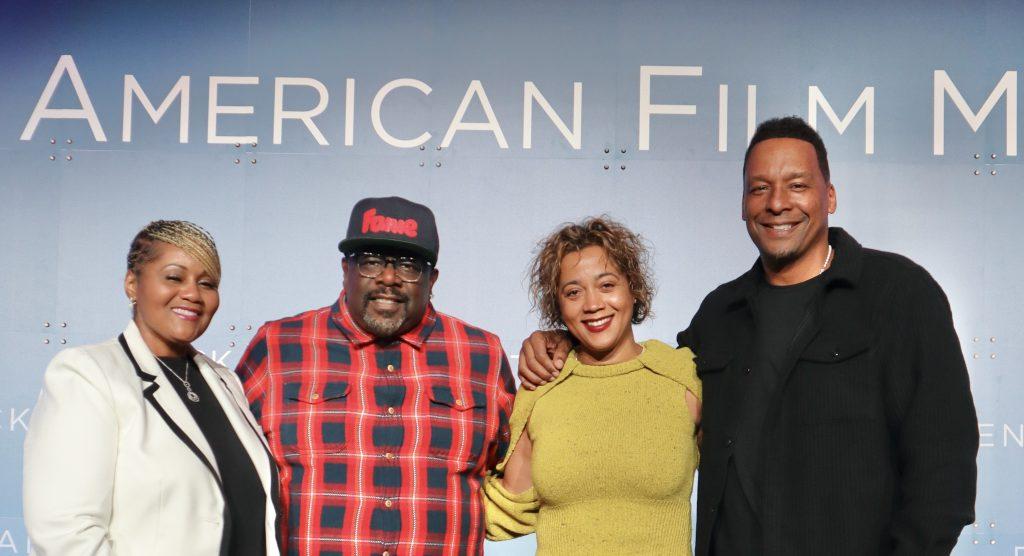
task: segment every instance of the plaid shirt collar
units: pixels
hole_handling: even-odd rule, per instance
[[[361,348],[380,339],[365,331],[357,325],[344,302],[345,296],[344,289],[331,309],[331,319],[346,338],[356,346]],[[397,338],[419,350],[430,335],[434,328],[437,321],[437,315],[432,303],[428,303],[428,307],[421,321],[413,328]]]

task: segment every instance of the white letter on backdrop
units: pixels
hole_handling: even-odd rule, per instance
[[[524,86],[523,113],[523,149],[532,149],[532,109],[534,100],[541,107],[563,136],[575,150],[581,150],[582,134],[582,82],[574,82],[573,91],[573,124],[572,131],[568,128],[536,86],[533,81],[525,81]]]
[[[31,140],[41,119],[84,119],[88,122],[95,139],[100,142],[106,142],[106,137],[76,65],[71,55],[61,55],[19,139],[25,141]],[[78,98],[81,108],[75,109],[67,109],[49,108],[49,104],[60,80],[66,71]]]
[[[320,145],[325,146],[330,145],[320,130],[313,121],[314,117],[320,115],[328,106],[329,94],[327,89],[322,82],[311,78],[299,78],[277,77],[275,81],[273,134],[273,144],[281,144],[283,119],[296,119],[301,121]],[[303,86],[310,87],[317,91],[319,98],[317,105],[313,109],[302,111],[283,110],[283,95],[285,86]]]
[[[719,136],[718,145],[718,152],[727,152],[728,134],[728,84],[720,84],[719,89],[719,127],[718,132]]]
[[[1010,424],[1003,424],[1004,433],[1003,446],[1005,447],[1009,447],[1009,438],[1013,437],[1013,439],[1019,447],[1024,448],[1024,424],[1019,425],[1019,436],[1015,433]]]
[[[378,136],[388,144],[400,148],[414,148],[426,143],[431,137],[430,132],[425,132],[413,139],[398,139],[388,133],[381,122],[380,112],[384,98],[394,89],[402,87],[413,87],[428,96],[432,90],[426,83],[415,79],[407,78],[400,78],[387,83],[378,91],[373,100],[371,108],[371,122]]]
[[[979,436],[980,442],[979,446],[983,448],[996,446],[991,441],[987,442],[984,440],[987,438],[991,438],[995,435],[989,431],[994,427],[994,423],[979,423]],[[989,430],[982,430],[987,428]]]
[[[811,127],[817,129],[817,107],[820,106],[824,113],[836,128],[840,135],[844,133],[860,109],[865,107],[865,154],[874,154],[874,87],[866,87],[841,121],[833,108],[818,87],[811,85],[808,90],[808,122]]]
[[[755,131],[757,98],[757,85],[747,85],[747,143],[749,143]]]
[[[1017,156],[1017,71],[1006,71],[976,115],[972,110],[945,70],[936,70],[934,74],[933,99],[933,155],[944,155],[944,95],[947,93],[975,133],[987,117],[1001,96],[1006,95],[1006,156]]]
[[[254,114],[254,107],[250,105],[236,106],[222,106],[218,104],[218,89],[220,85],[255,85],[259,83],[259,77],[214,76],[210,76],[209,83],[208,136],[206,141],[210,144],[253,143],[258,141],[257,136],[221,136],[217,134],[217,115],[222,114]]]
[[[448,147],[457,131],[463,130],[492,131],[500,148],[507,149],[508,144],[497,120],[494,112],[480,81],[473,80],[467,90],[462,101],[455,114],[443,140],[441,146]],[[478,96],[488,122],[463,122],[462,119],[471,101],[474,96]]]
[[[656,114],[695,115],[697,110],[695,105],[679,105],[651,104],[651,76],[702,76],[702,66],[641,66],[640,71],[639,126],[639,150],[649,150],[650,140],[650,116]]]
[[[161,103],[156,109],[141,87],[133,74],[126,74],[124,78],[122,142],[130,142],[132,135],[132,98],[137,97],[141,105],[155,124],[160,121],[177,97],[181,98],[179,125],[179,143],[188,143],[189,122],[190,76],[181,76]]]
[[[346,85],[345,108],[344,138],[344,146],[352,146],[354,141],[354,108],[355,80],[352,78],[346,78]]]

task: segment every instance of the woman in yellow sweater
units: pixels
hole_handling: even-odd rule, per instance
[[[544,240],[532,265],[531,294],[545,324],[566,329],[577,345],[557,378],[535,390],[519,389],[511,422],[512,446],[484,487],[488,539],[502,540],[537,532],[538,555],[690,554],[690,498],[698,454],[695,436],[699,422],[701,389],[689,349],[674,349],[656,340],[636,343],[632,327],[649,316],[653,291],[647,252],[641,239],[622,225],[603,217],[566,225]]]

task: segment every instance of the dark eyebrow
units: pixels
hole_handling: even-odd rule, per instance
[[[162,270],[167,270],[173,267],[188,272],[188,268],[185,266],[177,263],[169,263],[162,268]],[[199,279],[204,278],[212,279],[205,268],[200,270],[198,274]]]
[[[790,172],[782,177],[783,181],[790,181],[790,180],[806,178],[810,175],[808,172],[798,171],[796,172]],[[746,181],[745,185],[749,185],[751,182],[760,181],[769,182],[770,180],[766,177],[762,175],[753,175]]]
[[[596,281],[608,276],[619,277],[615,272],[606,271],[597,276]],[[581,284],[580,280],[572,280],[564,283],[559,286],[559,288],[563,288],[569,285],[579,285]]]

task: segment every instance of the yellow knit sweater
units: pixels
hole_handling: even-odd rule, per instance
[[[537,532],[537,555],[585,554],[590,555],[670,554],[690,555],[690,498],[698,454],[694,436],[694,423],[683,398],[688,388],[700,399],[701,387],[695,371],[692,352],[650,340],[638,358],[618,364],[595,366],[581,364],[571,353],[558,379],[533,391],[519,389],[511,421],[511,445],[496,474],[487,478],[483,491],[488,539],[503,540]],[[533,444],[532,467],[533,488],[514,495],[503,488],[499,477],[525,426]]]

